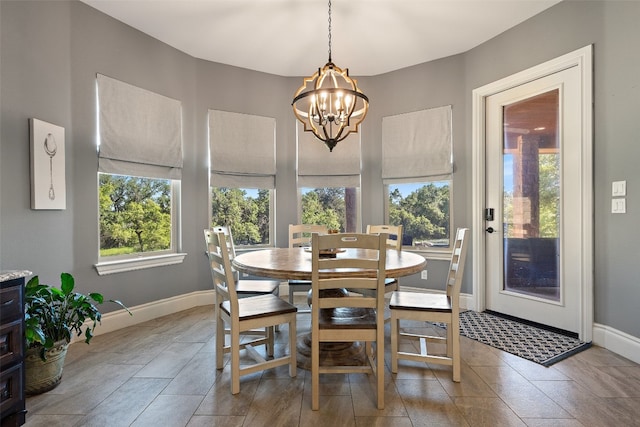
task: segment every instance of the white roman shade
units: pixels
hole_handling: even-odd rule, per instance
[[[346,138],[338,143],[332,152],[318,139],[310,132],[305,132],[301,124],[297,122],[298,182],[298,187],[316,188],[321,187],[360,187],[361,161],[360,137],[361,133],[352,133]]]
[[[209,110],[210,163],[211,167],[211,185],[215,187],[248,188],[275,189],[276,164],[275,158],[276,122],[274,118],[215,110]]]
[[[382,178],[387,183],[416,178],[446,179],[453,173],[452,152],[452,106],[444,106],[425,110],[385,117],[382,120]]]
[[[182,125],[181,102],[97,73],[99,116],[99,172],[151,178],[172,179],[180,179],[183,161],[182,150]]]

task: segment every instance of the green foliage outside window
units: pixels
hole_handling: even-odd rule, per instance
[[[540,199],[539,203],[540,211],[540,237],[558,238],[559,234],[559,217],[560,195],[560,166],[559,164],[560,156],[556,154],[539,154],[539,195]]]
[[[165,250],[170,249],[171,245],[171,180],[143,178],[119,175],[99,174],[100,257]]]
[[[307,224],[324,225],[329,229],[335,229],[343,231],[347,229],[346,224],[345,188],[316,188],[314,189],[303,189],[301,204],[302,223]]]
[[[263,189],[211,188],[211,209],[212,215],[211,226],[230,225],[235,245],[264,245],[269,244],[270,220],[270,190]]]
[[[389,185],[389,224],[396,225],[403,225],[403,246],[449,246],[450,226],[450,187],[449,182],[435,182],[422,185],[412,184]]]
[[[556,153],[549,154],[539,154],[538,161],[538,209],[539,221],[538,230],[539,234],[535,237],[548,238],[559,238],[560,192],[560,156]],[[508,225],[506,226],[507,237],[515,237],[513,233],[514,213],[514,192],[512,188],[505,188],[503,195],[504,223]]]

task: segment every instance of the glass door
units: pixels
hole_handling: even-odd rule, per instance
[[[560,238],[560,152],[558,132],[559,102],[559,88],[550,91],[504,106],[503,113],[504,132],[502,140],[503,183],[502,200],[503,226],[503,290],[560,302],[559,258]]]
[[[485,227],[487,231],[485,242],[486,309],[574,332],[580,328],[581,256],[582,176],[581,157],[582,147],[579,73],[576,66],[500,92],[486,98],[486,139],[485,170],[486,174]]]

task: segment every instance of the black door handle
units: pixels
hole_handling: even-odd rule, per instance
[[[493,233],[495,231],[493,227],[489,227],[484,231],[487,231],[489,233]]]

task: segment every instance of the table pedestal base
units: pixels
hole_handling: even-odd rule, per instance
[[[320,344],[320,366],[360,366],[365,365],[366,359],[365,346],[358,342],[326,342]],[[297,352],[297,367],[301,369],[311,370],[311,334],[307,333],[298,336],[297,344],[296,348]]]

